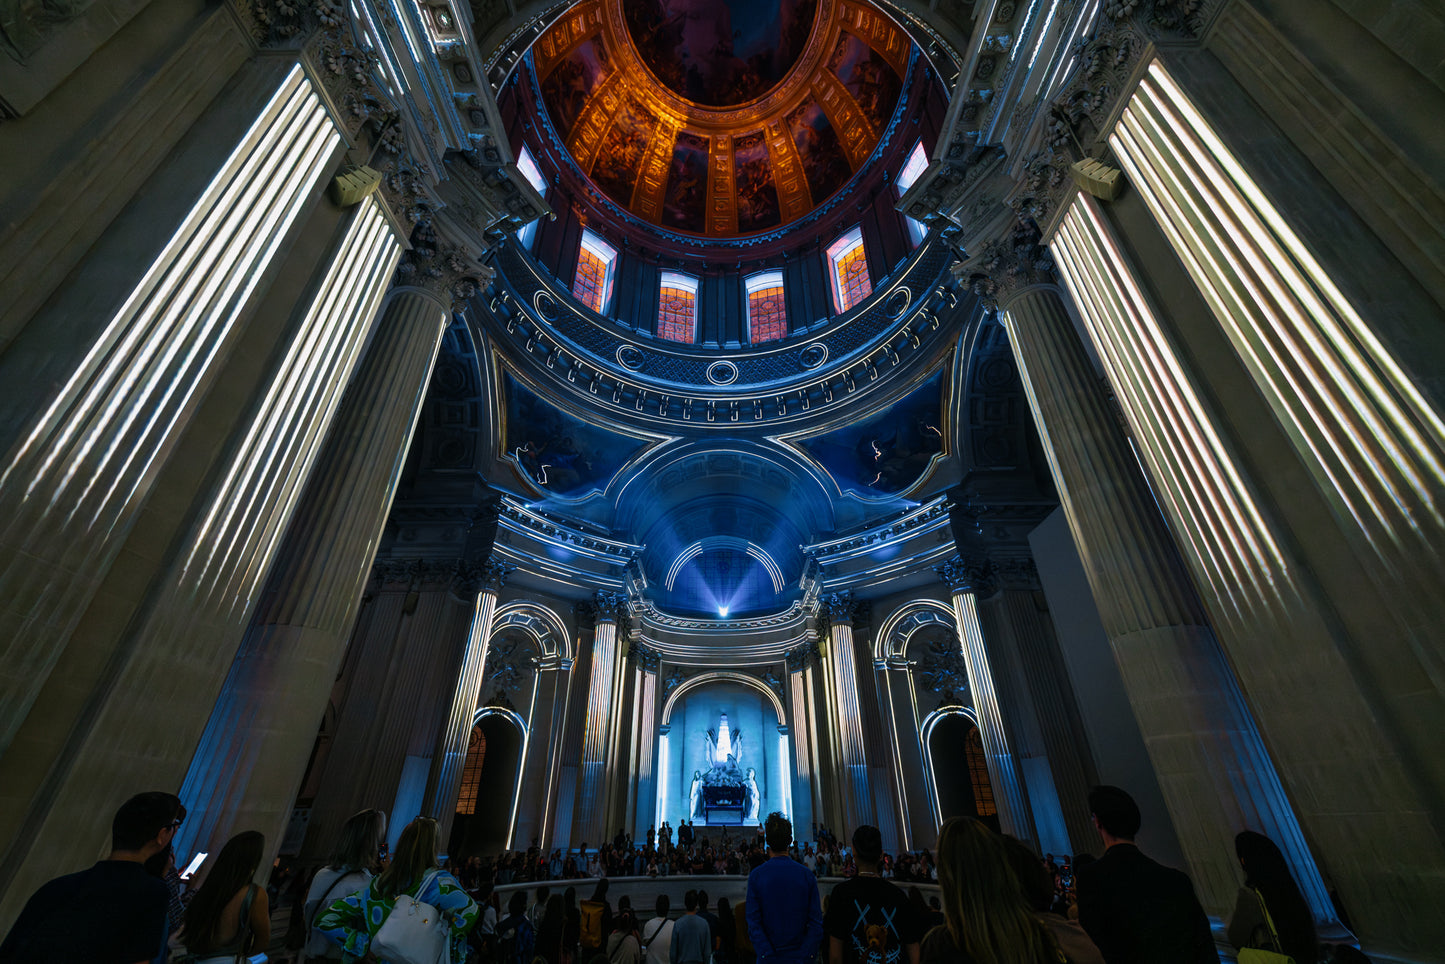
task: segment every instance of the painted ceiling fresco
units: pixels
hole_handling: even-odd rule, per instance
[[[574,417],[543,400],[510,374],[503,374],[507,410],[505,432],[506,454],[514,460],[522,474],[539,489],[570,499],[582,498],[594,491],[603,491],[616,473],[647,444],[642,440],[612,432]]]
[[[625,11],[628,32],[642,59],[657,80],[677,95],[700,105],[722,107],[743,104],[768,92],[786,76],[806,46],[815,18],[817,0],[627,0]]]
[[[841,189],[869,157],[899,106],[912,49],[902,30],[874,7],[852,0],[589,0],[572,8],[538,40],[531,54],[542,104],[570,155],[603,194],[646,221],[680,232],[711,236],[745,235],[773,229],[801,217]]]
[[[800,441],[799,445],[829,473],[842,491],[852,491],[867,497],[900,493],[912,487],[925,473],[935,455],[944,452],[942,411],[945,395],[945,370],[941,369],[899,402],[864,420],[826,434]]]

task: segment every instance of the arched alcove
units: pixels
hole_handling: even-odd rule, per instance
[[[989,780],[984,752],[978,727],[972,717],[962,710],[940,712],[930,719],[925,727],[925,745],[940,823],[952,816],[968,816],[977,818],[996,830],[1000,829],[992,786]]]
[[[790,742],[779,697],[756,677],[741,673],[721,672],[705,674],[680,685],[666,701],[658,738],[658,819],[676,827],[684,817],[700,826],[743,825],[748,812],[708,809],[703,803],[701,785],[698,799],[693,799],[693,780],[711,769],[710,755],[721,749],[735,755],[739,774],[752,773],[759,797],[758,820],[774,810],[792,814],[792,771]],[[728,736],[723,738],[722,717],[726,715]]]
[[[485,708],[479,712],[471,734],[447,853],[458,858],[494,854],[509,847],[522,760],[525,747],[525,733],[521,723],[514,714],[493,708]]]

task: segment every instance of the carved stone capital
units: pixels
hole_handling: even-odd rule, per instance
[[[956,555],[939,565],[932,567],[953,594],[961,592],[970,593],[981,597],[989,595],[994,591],[995,585],[993,566],[985,557]]]
[[[818,643],[815,639],[800,644],[787,651],[784,656],[786,665],[789,672],[801,672],[811,665],[816,665],[820,659],[820,651]]]
[[[954,274],[990,307],[1005,307],[1014,295],[1029,287],[1040,284],[1057,284],[1053,259],[1048,249],[1041,244],[1038,231],[1032,222],[1017,222],[1011,234],[1005,240],[985,242],[974,256],[954,267]]]
[[[1031,558],[1016,557],[996,560],[993,567],[993,571],[998,587],[1005,590],[1036,591],[1041,588],[1038,572],[1034,562]]]
[[[610,621],[617,623],[619,627],[625,627],[630,613],[628,602],[628,597],[625,593],[604,591],[594,593],[592,604],[597,622]]]
[[[851,591],[842,591],[823,594],[820,599],[822,610],[830,623],[846,623],[851,624],[857,612],[858,605]]]
[[[412,249],[404,252],[396,270],[395,284],[421,288],[433,293],[453,310],[460,310],[471,297],[490,280],[494,273],[492,269],[473,260],[462,250],[439,240],[431,223],[422,223],[414,229],[411,239]]]
[[[480,562],[463,562],[458,564],[454,580],[454,591],[463,598],[469,599],[481,591],[499,592],[505,584],[506,576],[518,567],[495,558]]]
[[[660,666],[661,656],[660,652],[636,640],[631,640],[628,651],[628,659],[644,672],[657,673]]]

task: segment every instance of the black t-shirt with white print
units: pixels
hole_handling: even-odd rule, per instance
[[[836,886],[830,895],[824,921],[825,934],[843,941],[845,964],[906,964],[903,947],[921,940],[920,928],[914,909],[901,889],[881,877],[860,875]]]

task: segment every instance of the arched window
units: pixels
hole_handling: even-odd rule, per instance
[[[787,321],[785,304],[783,275],[778,270],[751,275],[745,282],[749,342],[754,344],[785,338],[787,334]]]
[[[921,140],[916,143],[905,164],[895,181],[899,197],[906,193],[916,182],[918,178],[928,166],[928,157]],[[921,243],[926,234],[926,228],[924,224],[910,217],[905,216],[912,242],[916,246]]]
[[[480,788],[480,779],[486,753],[486,738],[480,725],[474,725],[470,734],[468,748],[463,768],[456,813],[470,815],[475,812],[478,792]]]
[[[538,193],[545,198],[547,191],[547,182],[525,144],[521,149],[517,161],[517,168]],[[533,220],[520,228],[516,234],[518,242],[522,247],[530,249],[539,221]]]
[[[835,308],[840,313],[846,312],[871,294],[872,289],[863,246],[860,227],[855,227],[835,241],[827,250],[830,265]]]
[[[601,238],[589,230],[584,229],[580,245],[577,268],[572,287],[573,296],[599,314],[605,313],[609,304],[612,290],[617,251]]]
[[[661,277],[657,332],[659,338],[690,344],[696,340],[697,304],[698,280],[687,275],[670,272],[662,272]]]

